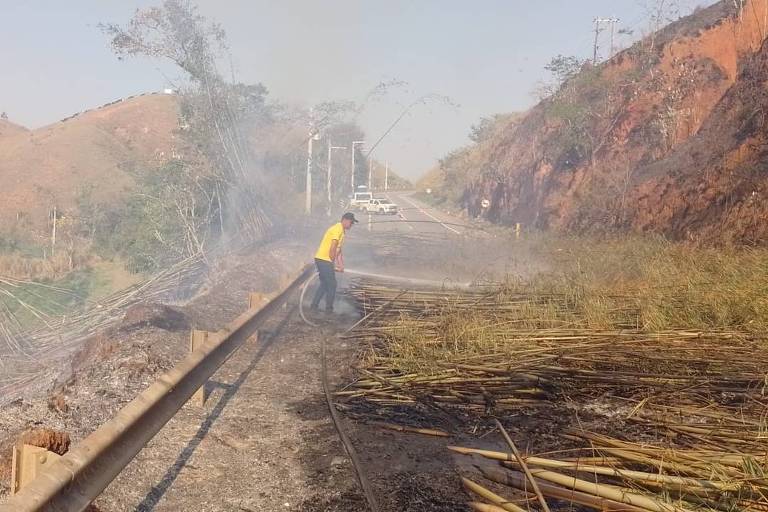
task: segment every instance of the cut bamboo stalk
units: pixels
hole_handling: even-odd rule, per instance
[[[568,488],[627,504],[655,512],[694,512],[690,509],[672,505],[655,498],[618,489],[614,487],[582,480],[577,478],[546,470],[540,470],[536,469],[531,471],[534,476]]]
[[[590,507],[600,511],[617,512],[645,512],[646,509],[581,492],[553,485],[539,480],[538,484],[543,493],[553,498]],[[484,477],[492,481],[526,491],[528,490],[528,481],[524,474],[516,472],[505,471],[498,468],[480,468]]]
[[[533,489],[542,507],[545,512],[550,512],[548,505],[529,469],[519,451],[499,420],[495,419],[496,426],[499,428],[504,438],[512,451],[517,463],[521,466],[530,482]]]
[[[503,510],[510,512],[527,512],[526,510],[480,485],[468,478],[462,477],[461,480],[465,488],[469,491],[498,506]]]
[[[404,426],[388,423],[377,422],[373,424],[386,429],[402,432],[416,433],[426,435],[440,437],[450,437],[450,434],[444,431],[433,429],[419,428]]]
[[[556,468],[607,476],[613,476],[635,481],[675,485],[686,487],[697,487],[727,491],[736,491],[742,486],[734,482],[720,482],[702,479],[665,475],[658,473],[650,473],[638,471],[589,465],[571,462],[566,462],[536,457],[526,457],[525,462],[530,465],[547,468]],[[508,461],[504,463],[513,466],[519,466],[518,461]]]
[[[508,510],[494,505],[478,502],[469,502],[468,504],[472,510],[479,512],[505,512]],[[529,512],[524,509],[520,509],[521,512]]]

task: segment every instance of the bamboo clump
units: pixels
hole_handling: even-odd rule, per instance
[[[483,478],[510,489],[509,497],[493,493],[474,480],[465,479],[464,486],[478,499],[469,506],[476,510],[514,510],[523,501],[527,510],[540,509],[529,478],[533,478],[544,497],[554,503],[566,502],[597,510],[662,512],[768,510],[768,401],[765,396],[768,373],[768,346],[764,337],[734,329],[670,329],[652,332],[641,328],[633,301],[612,296],[613,309],[602,312],[602,324],[596,325],[580,298],[565,294],[525,292],[513,287],[498,286],[464,290],[403,290],[361,280],[351,291],[363,314],[376,311],[346,335],[363,345],[357,379],[337,393],[347,411],[382,421],[416,423],[420,429],[452,417],[454,430],[476,424],[462,419],[504,418],[522,410],[573,415],[581,406],[599,404],[613,419],[613,433],[568,429],[559,433],[563,441],[576,445],[577,457],[525,454],[520,462],[509,452],[451,446],[451,451],[480,458]],[[531,469],[527,479],[523,466]]]

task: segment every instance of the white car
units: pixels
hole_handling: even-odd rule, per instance
[[[375,198],[370,200],[365,209],[368,213],[383,214],[389,214],[394,215],[398,213],[398,206],[394,203],[387,199]]]
[[[368,204],[373,200],[373,195],[369,192],[356,192],[350,199],[350,208],[354,210],[358,210],[367,211]]]

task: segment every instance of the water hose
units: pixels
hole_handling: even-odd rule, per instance
[[[306,281],[302,287],[299,299],[298,307],[300,316],[305,323],[309,325],[314,327],[318,327],[317,323],[313,322],[306,317],[303,307],[305,294],[309,286],[319,275],[315,274]]]

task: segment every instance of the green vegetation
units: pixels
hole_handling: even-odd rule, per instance
[[[61,277],[54,278],[18,279],[0,275],[0,320],[14,323],[23,328],[38,326],[40,322],[72,313],[87,305],[141,280],[141,275],[127,273],[122,262],[105,260],[77,270],[62,273]]]
[[[12,318],[23,327],[35,325],[38,321],[67,314],[84,305],[97,285],[97,279],[95,273],[90,270],[78,270],[67,274],[64,278],[57,280],[45,279],[38,281],[6,281],[0,278],[0,308],[3,312],[2,318],[7,319]]]
[[[544,148],[558,167],[569,168],[575,167],[586,159],[591,159],[599,144],[599,121],[613,117],[618,105],[611,102],[609,97],[610,83],[602,74],[600,68],[589,65],[572,57],[557,56],[546,68],[555,76],[557,87],[541,104],[548,121],[557,128],[552,138]]]
[[[139,191],[128,200],[124,213],[109,234],[102,236],[105,240],[111,237],[110,243],[116,252],[124,257],[130,269],[135,272],[154,272],[172,263],[205,249],[209,240],[221,228],[218,215],[219,204],[216,193],[219,184],[215,177],[189,171],[189,165],[181,160],[173,160],[158,169],[146,172],[140,176]]]

